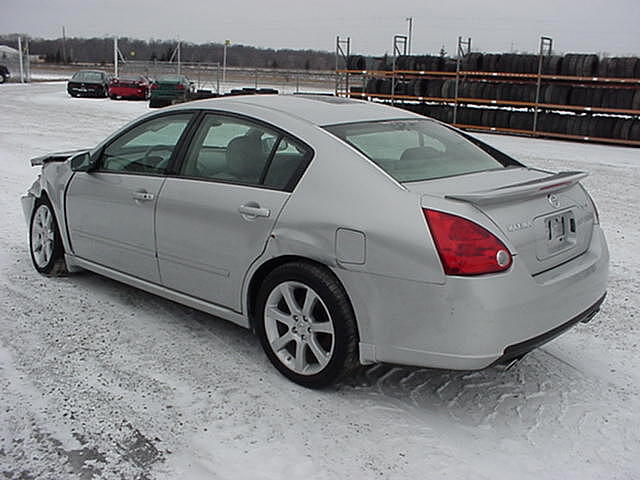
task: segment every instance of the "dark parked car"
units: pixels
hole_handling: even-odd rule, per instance
[[[134,75],[123,75],[110,80],[108,92],[111,99],[126,98],[147,100],[149,97],[149,92],[150,82],[145,76],[133,74]]]
[[[7,67],[3,65],[0,65],[0,83],[5,83],[10,76],[10,73]]]
[[[106,72],[98,70],[83,70],[75,73],[68,83],[67,88],[68,93],[73,97],[83,96],[100,97],[106,97],[108,93],[109,82],[111,77]]]
[[[186,76],[173,74],[169,75],[161,75],[151,84],[150,107],[153,108],[161,107],[190,100],[193,90],[192,84]]]

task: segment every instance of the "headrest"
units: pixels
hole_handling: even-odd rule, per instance
[[[399,160],[418,160],[432,158],[437,156],[441,154],[438,150],[432,147],[428,146],[421,147],[416,147],[408,148],[404,150]]]
[[[262,144],[259,136],[252,135],[246,136],[236,137],[227,144],[226,157],[229,173],[241,180],[254,183],[257,182],[264,166],[264,155],[262,151]]]

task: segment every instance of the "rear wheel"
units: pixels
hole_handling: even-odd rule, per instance
[[[347,374],[357,365],[357,338],[354,314],[343,288],[333,274],[320,266],[298,262],[278,267],[266,277],[258,294],[256,309],[257,319],[257,332],[268,358],[281,373],[293,381],[306,387],[319,388],[327,385]]]
[[[37,271],[44,275],[53,276],[57,276],[67,272],[64,257],[64,251],[57,222],[50,203],[45,197],[37,201],[36,205],[31,217],[30,228],[30,251],[33,264]]]

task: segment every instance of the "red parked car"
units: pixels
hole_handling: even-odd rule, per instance
[[[125,98],[140,99],[145,100],[149,98],[149,90],[150,82],[144,75],[123,75],[110,80],[109,86],[109,95],[111,99]]]

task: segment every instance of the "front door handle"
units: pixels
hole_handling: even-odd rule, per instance
[[[145,191],[137,191],[132,193],[132,198],[137,201],[149,201],[153,200],[154,196],[152,193],[149,193]]]
[[[250,202],[244,205],[243,205],[238,208],[238,212],[244,217],[250,218],[263,217],[270,217],[270,210],[266,208],[261,208],[256,202]]]

